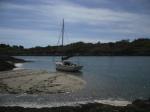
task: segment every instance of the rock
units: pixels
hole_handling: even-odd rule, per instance
[[[15,67],[13,63],[8,62],[4,61],[0,61],[0,71],[4,71],[13,69]]]
[[[131,103],[137,107],[146,109],[150,109],[150,100],[142,100],[138,99],[132,102],[134,103]]]
[[[15,63],[20,63],[27,62],[25,60],[21,59],[15,58],[11,56],[4,55],[0,55],[0,61],[5,61]]]
[[[0,55],[0,71],[13,70],[11,69],[15,68],[15,65],[13,64],[18,63],[22,63],[26,62],[26,61],[22,59],[18,59],[10,56]]]

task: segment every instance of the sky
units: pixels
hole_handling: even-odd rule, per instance
[[[133,40],[139,38],[150,38],[150,0],[0,0],[0,43],[3,43],[13,45],[22,45],[28,48],[29,47],[39,46],[56,45],[61,34],[62,20],[64,17],[65,21],[65,39],[64,37],[65,44],[69,44],[69,43],[81,41],[94,43],[99,42],[113,42],[125,39]]]

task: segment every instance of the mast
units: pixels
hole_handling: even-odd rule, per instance
[[[63,46],[64,42],[64,20],[63,18],[62,30],[62,49],[64,45]],[[63,55],[62,57],[62,62],[63,60]]]
[[[62,30],[62,47],[63,47],[64,35],[64,20],[63,18]]]

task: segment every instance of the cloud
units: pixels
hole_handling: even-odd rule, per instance
[[[69,3],[64,2],[66,3],[56,4],[54,4],[51,6],[48,5],[41,8],[44,9],[42,13],[46,12],[44,13],[47,15],[49,15],[49,12],[55,16],[53,17],[62,17],[66,18],[69,22],[82,22],[82,23],[86,22],[86,24],[99,23],[104,22],[108,22],[125,21],[132,21],[142,19],[146,17],[149,17],[149,15],[138,14],[127,12],[118,11],[107,8],[91,8],[68,2]]]
[[[148,14],[135,12],[137,13],[130,12],[127,10],[119,10],[117,11],[108,6],[109,7],[90,7],[82,4],[78,4],[71,0],[58,0],[54,1],[48,0],[39,0],[34,4],[33,0],[30,2],[25,3],[17,2],[1,2],[0,13],[1,20],[0,23],[1,26],[0,31],[0,35],[4,37],[9,37],[15,40],[15,37],[22,39],[22,36],[27,41],[39,39],[43,42],[42,39],[51,43],[51,44],[55,41],[58,36],[58,32],[60,31],[62,17],[63,19],[64,17],[67,24],[67,36],[73,40],[68,42],[71,42],[80,40],[87,41],[92,41],[94,38],[96,42],[100,40],[105,41],[112,41],[116,37],[120,37],[120,38],[128,36],[131,37],[149,36],[150,34],[149,29],[150,31],[150,21],[149,23],[150,15]],[[99,3],[103,3],[96,0],[92,2]],[[108,1],[104,3],[109,3],[110,4],[113,3],[107,0]],[[86,1],[90,4],[91,1]],[[2,40],[2,37],[0,37],[0,40]],[[55,38],[48,38],[50,37],[55,37]]]
[[[58,32],[54,31],[49,32],[44,30],[34,30],[22,29],[6,28],[0,27],[1,36],[0,39],[2,43],[7,43],[11,45],[15,43],[16,44],[21,45],[19,44],[24,45],[27,47],[37,46],[39,45],[40,47],[40,45],[44,46],[49,45],[56,45],[56,43],[58,39],[57,36],[58,38]]]
[[[33,15],[30,19],[33,18],[34,21],[34,15],[35,15],[43,19],[42,16],[47,17],[47,18],[42,21],[48,20],[49,17],[50,18],[56,20],[61,19],[59,18],[64,18],[69,22],[79,22],[89,24],[95,24],[104,22],[108,22],[125,21],[132,21],[141,19],[145,18],[150,17],[149,15],[139,14],[132,13],[126,12],[121,12],[107,8],[90,8],[76,4],[69,2],[63,1],[65,2],[60,1],[54,2],[45,0],[44,2],[49,3],[47,4],[41,4],[33,5],[27,4],[25,5],[21,4],[3,3],[4,4],[3,6],[8,10],[16,10],[20,11],[20,10],[29,12],[33,14]],[[30,18],[26,18],[28,19]]]

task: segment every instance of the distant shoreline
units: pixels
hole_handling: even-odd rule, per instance
[[[44,47],[38,46],[30,48],[24,48],[23,46],[19,45],[18,46],[16,45],[11,46],[6,44],[0,44],[0,55],[5,55],[14,56],[38,56],[36,55],[43,56],[57,56],[66,55],[85,56],[150,56],[150,39],[148,38],[140,38],[132,41],[127,40],[123,40],[114,42],[103,43],[99,42],[95,43],[88,43],[80,42],[72,43],[67,45],[61,46],[52,46],[48,45]]]

